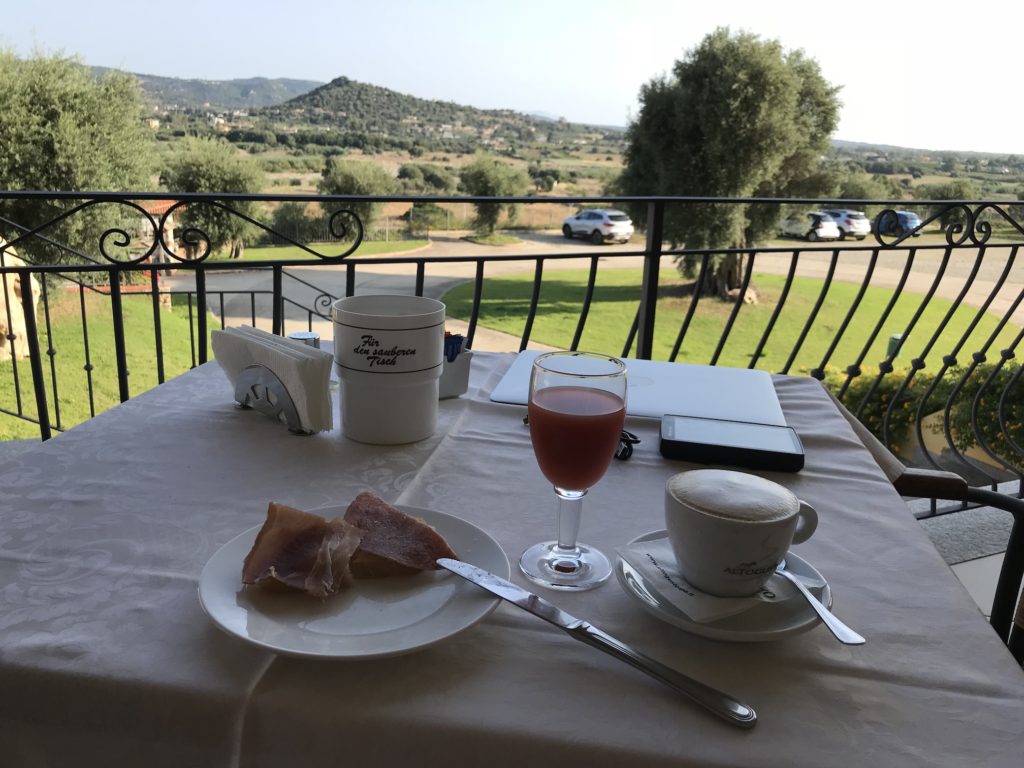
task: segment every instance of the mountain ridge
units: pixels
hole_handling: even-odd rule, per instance
[[[266,107],[286,101],[322,85],[320,81],[285,78],[254,77],[223,80],[194,78],[182,78],[131,72],[124,72],[140,81],[144,98],[149,105],[164,109],[220,109],[226,111]],[[109,71],[125,71],[106,67],[89,67],[95,76],[100,76]]]
[[[427,99],[339,76],[328,82],[291,78],[256,77],[228,79],[183,78],[131,72],[95,66],[90,70],[98,76],[108,71],[122,71],[140,80],[146,104],[166,110],[253,111],[259,116],[300,118],[303,109],[316,112],[315,116],[300,122],[352,132],[379,133],[413,139],[420,137],[460,138],[455,123],[461,123],[463,137],[496,141],[535,138],[539,135],[549,142],[571,142],[583,132],[597,133],[616,144],[624,139],[626,127],[572,121],[542,111],[522,112],[509,109],[486,109],[445,100]],[[1006,153],[908,147],[882,143],[832,138],[829,143],[836,148],[862,152],[872,150],[884,153],[950,154],[996,157]],[[377,114],[347,115],[352,107],[361,101],[377,110]],[[417,128],[420,116],[411,112],[410,107],[435,116]],[[347,90],[357,92],[339,95],[336,91]],[[446,134],[445,125],[452,126]]]
[[[267,114],[295,113],[305,110],[312,110],[316,113],[342,117],[327,122],[342,122],[347,130],[378,130],[384,132],[395,129],[396,122],[412,125],[424,119],[428,122],[439,122],[454,129],[456,123],[488,123],[495,125],[512,120],[518,124],[536,130],[568,125],[602,131],[612,130],[622,133],[626,129],[572,122],[560,117],[539,116],[510,109],[484,109],[447,100],[427,99],[377,85],[362,82],[344,76],[340,76],[304,94],[297,95],[281,105],[264,108],[261,112]]]
[[[524,144],[549,144],[557,146],[601,142],[618,149],[624,138],[626,131],[570,122],[562,118],[551,120],[508,109],[483,109],[454,102],[423,98],[341,76],[327,83],[278,105],[265,107],[253,112],[253,117],[273,124],[349,134],[379,136],[392,141],[419,143],[424,146],[458,143],[498,148]]]

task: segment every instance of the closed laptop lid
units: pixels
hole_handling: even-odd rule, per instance
[[[769,373],[756,370],[622,358],[627,367],[628,384],[627,411],[628,415],[658,418],[670,414],[780,425],[787,425]],[[520,353],[491,394],[490,399],[495,402],[525,405],[528,401],[529,381],[533,361],[542,351],[528,350]]]

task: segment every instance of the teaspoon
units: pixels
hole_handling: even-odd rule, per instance
[[[849,645],[860,645],[866,643],[866,639],[846,625],[836,616],[804,586],[800,579],[785,569],[785,559],[776,567],[776,573],[788,579],[806,599],[827,627],[840,642]]]

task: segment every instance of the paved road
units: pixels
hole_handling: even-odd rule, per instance
[[[547,268],[587,268],[595,246],[585,241],[567,241],[558,232],[521,233],[521,245],[500,247],[472,244],[460,238],[466,233],[432,234],[431,244],[413,255],[472,259],[481,256],[524,256],[520,259],[488,263],[486,274],[490,277],[534,271],[534,257],[541,255],[560,257]],[[208,273],[207,282],[211,309],[229,325],[251,323],[270,329],[270,272],[241,272]],[[337,297],[345,294],[346,265],[318,265],[287,269],[284,284],[286,330],[306,329],[311,318],[307,308],[315,306],[328,315],[326,294]],[[412,293],[414,269],[409,265],[373,264],[374,257],[351,259],[359,264],[355,285],[357,293]],[[429,264],[425,273],[424,295],[438,299],[454,286],[475,278],[474,261]],[[971,306],[982,306],[992,291],[1006,263],[1007,248],[993,248],[988,251],[964,300]],[[950,258],[936,294],[954,301],[975,266],[977,251],[972,248],[958,251]],[[918,251],[905,290],[923,295],[930,289],[942,262],[943,251]],[[899,285],[906,262],[906,250],[881,252],[871,280],[872,286],[893,287]],[[855,284],[864,281],[870,253],[842,250],[834,279]],[[641,267],[642,257],[624,255],[642,250],[642,242],[628,245],[607,245],[600,248],[603,258],[602,269]],[[1024,270],[1017,265],[989,309],[1001,315],[1008,310],[1024,282]],[[823,278],[828,272],[832,250],[801,253],[799,261],[800,276]],[[474,344],[477,349],[506,351],[519,349],[519,338],[478,328]],[[762,253],[757,256],[757,271],[785,275],[790,268],[791,254]],[[191,273],[166,278],[165,287],[183,291],[195,287]],[[314,317],[313,329],[325,337],[333,336],[329,322]],[[1012,319],[1024,326],[1024,307],[1018,307]],[[669,256],[664,258],[662,271],[675,269]],[[464,324],[450,320],[449,327],[454,331],[464,330]],[[253,303],[248,291],[267,291]],[[806,245],[794,240],[778,244],[796,247]],[[940,242],[934,238],[923,237],[920,244]]]
[[[583,241],[567,241],[558,233],[523,233],[523,243],[514,247],[481,246],[461,239],[464,233],[432,235],[430,246],[414,253],[402,252],[396,256],[453,257],[471,259],[481,256],[523,255],[523,260],[491,263],[486,267],[488,277],[534,271],[534,257],[540,255],[558,255],[557,268],[587,268],[594,245]],[[269,272],[240,271],[208,274],[207,285],[211,310],[229,325],[254,322],[259,327],[269,329],[271,324],[270,294],[256,297],[255,306],[247,292],[271,290]],[[308,308],[317,307],[325,314],[329,314],[323,295],[345,296],[347,265],[324,265],[287,269],[282,288],[286,298],[285,329],[305,329],[311,320]],[[352,259],[360,265],[356,272],[355,287],[356,293],[413,293],[415,269],[409,265],[373,264],[374,257]],[[439,298],[453,287],[475,277],[475,261],[430,264],[425,272],[424,296]],[[478,328],[474,342],[475,348],[493,351],[518,351],[519,338]],[[165,279],[162,287],[173,290],[191,290],[195,287],[191,273],[181,273]],[[603,254],[621,254],[639,250],[642,246],[605,245],[600,249]],[[333,335],[329,322],[313,317],[313,330],[328,338]],[[638,266],[643,262],[639,256],[608,260],[610,266]],[[466,324],[451,319],[447,325],[454,332],[465,331]]]

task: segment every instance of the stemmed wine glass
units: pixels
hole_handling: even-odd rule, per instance
[[[602,354],[579,352],[553,352],[538,356],[533,364],[530,383],[528,412],[531,440],[540,471],[553,486],[558,499],[557,540],[541,542],[527,549],[520,558],[520,570],[533,581],[553,589],[584,590],[598,586],[610,576],[611,568],[608,558],[598,550],[577,541],[583,497],[603,476],[616,450],[624,423],[626,403],[626,367],[622,361]]]

